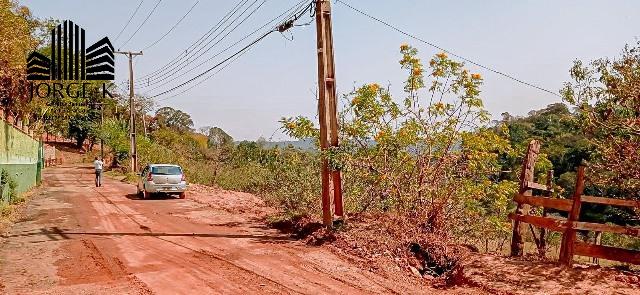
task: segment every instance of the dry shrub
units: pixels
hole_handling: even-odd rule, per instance
[[[504,234],[504,228],[509,226],[507,215],[510,198],[517,186],[513,182],[500,180],[499,156],[513,152],[509,143],[499,133],[508,131],[486,128],[490,117],[485,110],[480,96],[481,76],[464,69],[464,64],[452,60],[444,53],[438,54],[430,60],[427,70],[417,56],[417,50],[407,45],[402,45],[400,65],[409,74],[404,84],[405,97],[400,99],[392,97],[391,91],[375,83],[361,86],[345,96],[346,103],[340,114],[340,146],[325,151],[321,154],[328,159],[331,169],[343,171],[345,208],[351,216],[345,231],[340,233],[337,241],[358,256],[388,255],[405,260],[407,266],[411,260],[417,261],[413,267],[428,275],[441,276],[459,267],[462,250],[450,245],[460,242],[459,237],[477,238]],[[283,127],[290,136],[300,138],[317,137],[319,132],[310,119],[302,117],[282,118]],[[362,213],[356,220],[352,220],[353,212]]]

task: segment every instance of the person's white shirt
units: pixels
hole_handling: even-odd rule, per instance
[[[95,160],[94,162],[94,166],[95,170],[102,170],[103,168],[103,162],[100,160]]]

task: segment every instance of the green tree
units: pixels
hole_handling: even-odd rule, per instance
[[[227,147],[232,146],[234,141],[233,138],[222,129],[218,127],[210,127],[207,133],[209,147],[218,148]]]
[[[590,175],[590,179],[603,186],[614,186],[620,189],[617,194],[629,198],[640,198],[640,168],[637,164],[640,160],[640,98],[638,94],[640,87],[640,42],[634,46],[625,46],[620,57],[616,59],[605,58],[594,61],[587,65],[580,61],[576,61],[570,71],[573,81],[565,83],[562,93],[565,100],[577,108],[581,130],[585,133],[594,145],[595,151],[591,167],[593,171]]]
[[[465,69],[463,64],[452,60],[444,53],[437,54],[429,62],[429,68],[426,72],[416,49],[402,44],[400,66],[408,73],[404,85],[405,97],[398,102],[392,96],[389,90],[377,84],[363,85],[345,97],[348,103],[340,114],[340,147],[326,152],[332,167],[343,171],[346,206],[352,211],[395,212],[418,226],[407,229],[407,236],[428,232],[454,237],[461,233],[470,233],[475,236],[503,233],[508,224],[506,217],[508,201],[515,188],[513,182],[496,180],[500,170],[498,155],[509,152],[510,146],[506,140],[488,128],[489,118],[480,98],[482,77]],[[311,120],[303,117],[281,119],[283,126],[290,136],[302,139],[317,136],[318,132]]]
[[[27,7],[18,5],[17,1],[9,0],[0,0],[0,105],[14,116],[28,123],[31,114],[24,108],[30,101],[28,83],[26,76],[26,58],[28,54],[42,44],[43,39],[41,33],[46,23],[34,18]]]
[[[503,155],[501,159],[503,171],[514,171],[502,176],[517,181],[522,160],[528,144],[533,138],[542,142],[540,159],[537,168],[539,178],[544,178],[548,169],[553,169],[555,177],[561,180],[562,194],[567,197],[571,196],[573,184],[567,181],[572,174],[575,178],[574,172],[583,160],[588,160],[592,152],[592,145],[580,130],[579,122],[564,103],[554,103],[541,110],[530,111],[526,117],[515,117],[506,113],[502,114],[502,120],[495,122],[494,130],[500,133],[500,129],[506,127],[508,132],[502,132],[508,139],[515,153]]]
[[[170,107],[162,107],[156,111],[156,117],[157,125],[161,128],[169,128],[177,131],[184,132],[191,131],[194,124],[189,114],[179,110],[174,109]]]
[[[113,158],[112,167],[117,167],[119,163],[126,159],[129,154],[130,142],[128,128],[125,122],[110,118],[104,121],[104,123],[96,132],[99,138],[101,138],[108,147],[109,145]]]

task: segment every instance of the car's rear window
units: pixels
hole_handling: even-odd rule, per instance
[[[182,172],[180,167],[172,166],[155,166],[151,168],[151,173],[157,175],[180,175],[183,173]]]

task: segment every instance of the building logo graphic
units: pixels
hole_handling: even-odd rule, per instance
[[[114,47],[106,36],[87,48],[85,48],[85,30],[81,28],[76,24],[71,21],[64,21],[64,23],[59,25],[51,31],[51,53],[49,57],[35,51],[28,56],[27,63],[27,80],[50,80],[54,81],[65,80],[114,80]]]

